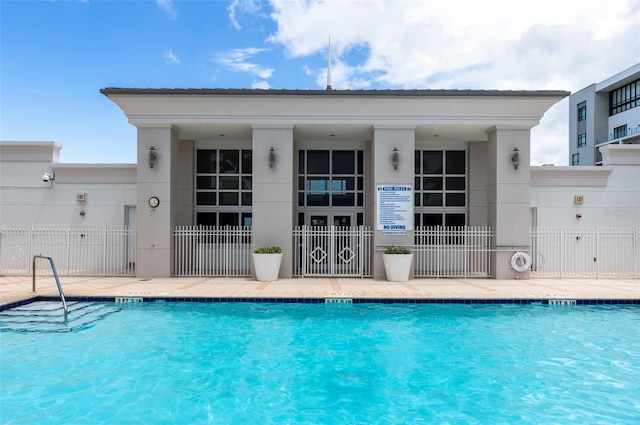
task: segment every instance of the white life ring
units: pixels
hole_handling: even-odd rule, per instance
[[[516,252],[511,258],[511,268],[518,272],[522,273],[529,269],[532,263],[531,258],[527,253],[521,252]]]

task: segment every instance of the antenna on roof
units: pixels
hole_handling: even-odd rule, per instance
[[[331,53],[330,40],[330,36],[329,38],[328,55],[328,59],[327,78],[327,85],[326,90],[332,90],[331,79]]]

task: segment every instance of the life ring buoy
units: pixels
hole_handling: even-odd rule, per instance
[[[527,253],[521,252],[516,252],[511,258],[511,268],[518,272],[522,273],[529,269],[532,263],[531,258]]]

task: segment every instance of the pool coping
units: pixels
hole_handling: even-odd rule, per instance
[[[178,296],[174,297],[158,296],[65,296],[67,302],[110,302],[120,304],[139,304],[160,302],[173,303],[185,302],[200,303],[277,303],[300,304],[414,304],[418,305],[433,304],[487,305],[496,304],[533,305],[566,306],[595,305],[640,305],[640,298],[636,299],[575,299],[535,298],[390,298],[336,297],[220,297]],[[0,312],[13,308],[39,301],[60,301],[60,296],[49,296],[38,295],[1,305]]]
[[[525,280],[505,279],[412,279],[407,282],[395,283],[374,279],[328,277],[279,279],[271,282],[259,282],[251,278],[199,277],[183,278],[154,278],[73,276],[61,278],[67,300],[111,300],[131,298],[146,300],[163,300],[169,302],[212,302],[317,303],[434,304],[533,304],[559,304],[565,301],[576,304],[640,304],[640,279],[529,279]],[[23,301],[30,302],[35,299],[60,299],[55,279],[49,275],[37,278],[37,288],[33,288],[32,276],[0,276],[0,310]]]

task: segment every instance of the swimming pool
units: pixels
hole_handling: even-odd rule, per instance
[[[126,306],[83,329],[64,333],[0,332],[0,416],[2,423],[93,424],[101,423],[326,424],[401,424],[412,423],[485,424],[544,423],[635,424],[640,416],[640,306],[587,306],[567,307],[502,305],[437,305],[209,303],[146,303]]]

